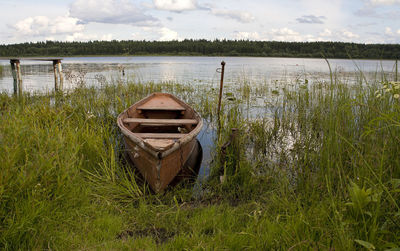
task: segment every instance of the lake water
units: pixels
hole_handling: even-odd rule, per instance
[[[324,59],[286,58],[225,57],[181,57],[159,56],[145,56],[143,57],[74,57],[64,58],[62,64],[66,79],[64,86],[69,89],[75,86],[78,79],[82,79],[89,85],[98,85],[105,82],[112,83],[113,79],[120,79],[124,81],[157,82],[171,81],[181,83],[197,83],[218,84],[220,76],[216,69],[221,67],[221,61],[226,61],[225,81],[228,85],[243,81],[258,83],[266,83],[276,80],[285,80],[292,81],[298,79],[307,79],[311,82],[315,80],[321,81],[329,78],[329,67]],[[360,75],[356,72],[361,71],[368,76],[377,77],[373,74],[385,72],[390,75],[394,70],[395,61],[389,60],[354,60],[330,59],[331,69],[341,74],[346,81],[355,82]],[[34,61],[23,60],[21,64],[24,91],[41,91],[52,90],[54,86],[52,62]],[[4,72],[0,78],[0,91],[13,92],[13,81],[8,60],[0,60],[0,64],[3,65]]]

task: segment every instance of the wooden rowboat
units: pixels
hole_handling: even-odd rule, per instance
[[[181,170],[186,162],[193,153],[197,145],[196,137],[199,133],[203,125],[201,117],[188,105],[171,94],[163,93],[154,93],[149,96],[139,101],[127,109],[118,116],[117,121],[119,127],[123,134],[129,157],[140,172],[155,192],[163,191],[174,178]]]

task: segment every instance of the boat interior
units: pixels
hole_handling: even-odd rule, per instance
[[[199,121],[194,112],[193,109],[183,103],[181,103],[170,96],[165,94],[155,94],[151,96],[129,109],[123,118],[123,122],[128,129],[137,136],[141,138],[153,147],[161,150],[165,150],[172,146],[176,141],[189,133],[195,128]]]

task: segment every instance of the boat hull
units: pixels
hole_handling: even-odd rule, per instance
[[[150,154],[128,138],[129,137],[123,137],[128,151],[128,155],[130,159],[153,190],[157,193],[163,191],[172,181],[183,168],[184,165],[193,153],[197,142],[195,138],[187,143],[183,144],[173,152],[162,158],[158,158],[152,154]]]
[[[203,122],[199,114],[195,111],[187,104],[170,94],[164,93],[154,93],[129,107],[118,116],[117,123],[123,135],[128,155],[131,160],[136,167],[155,192],[161,192],[169,185],[182,169],[198,144],[196,138],[203,126]]]

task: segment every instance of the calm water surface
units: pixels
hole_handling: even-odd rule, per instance
[[[78,79],[83,79],[89,85],[98,85],[105,82],[112,83],[116,78],[124,81],[157,82],[171,81],[181,83],[208,83],[218,84],[219,75],[216,71],[223,59],[226,63],[226,83],[234,84],[243,81],[259,83],[268,83],[274,80],[285,80],[292,81],[297,79],[322,80],[329,78],[329,67],[325,60],[321,59],[289,58],[265,58],[243,57],[180,57],[158,56],[147,56],[143,57],[77,57],[63,58],[63,69],[66,76],[65,87],[70,88],[75,86]],[[358,76],[356,72],[360,70],[375,77],[372,73],[393,72],[395,62],[390,60],[354,60],[330,59],[331,69],[338,72],[349,82],[355,81]],[[31,91],[42,91],[51,90],[54,86],[54,79],[51,62],[33,61],[21,61],[21,65],[24,90]],[[13,92],[13,83],[8,60],[0,60],[0,64],[4,66],[4,72],[0,79],[0,91]]]

